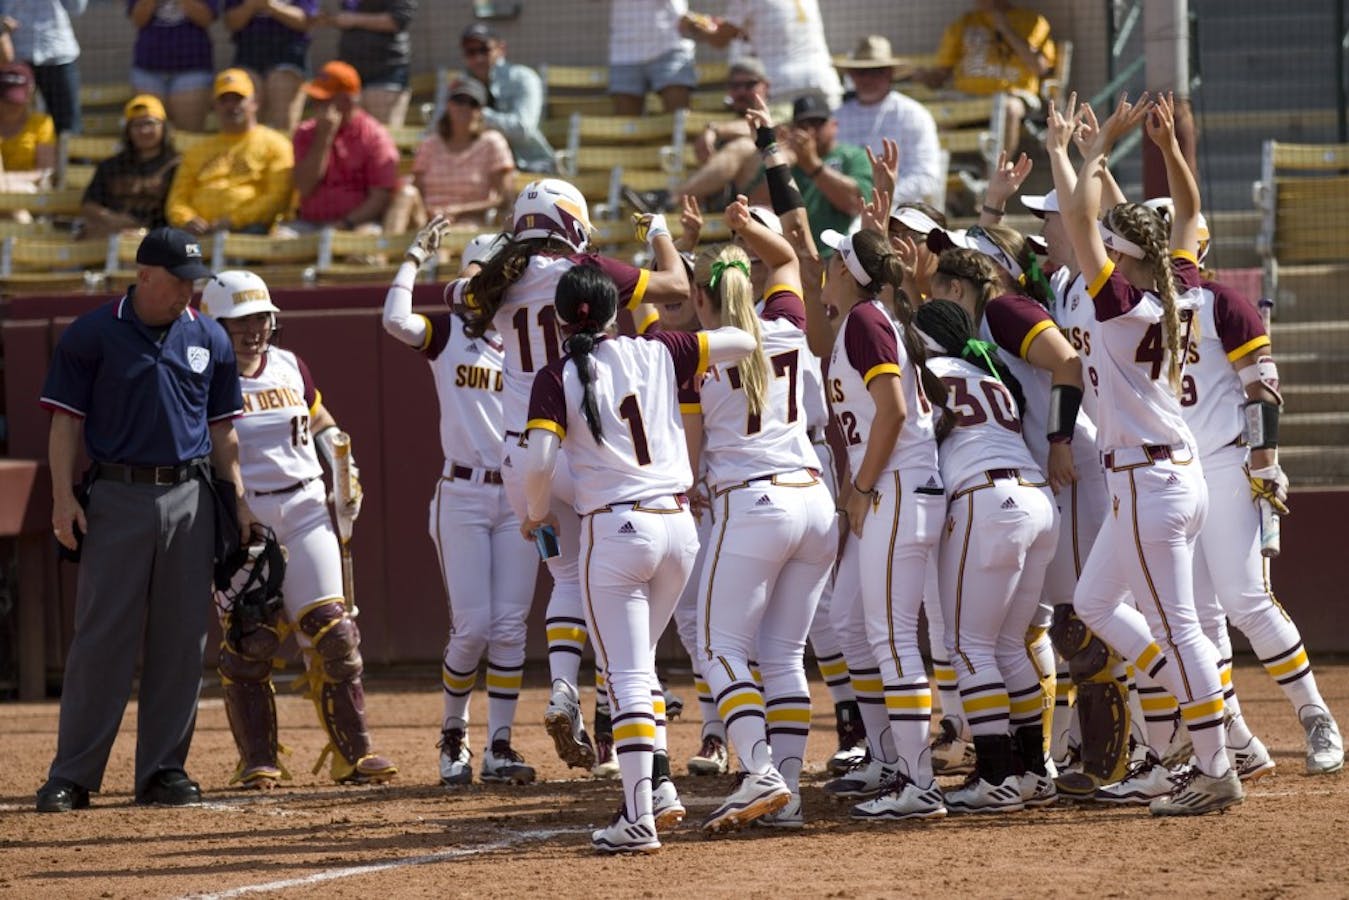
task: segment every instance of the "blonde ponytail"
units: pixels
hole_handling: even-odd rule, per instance
[[[753,287],[749,276],[750,262],[744,251],[735,245],[726,244],[719,247],[710,248],[700,253],[695,268],[695,281],[706,293],[713,307],[720,313],[723,324],[742,329],[754,337],[756,346],[751,354],[736,365],[740,374],[740,387],[744,390],[750,416],[761,416],[768,399],[768,365],[763,349],[759,317],[756,311]]]

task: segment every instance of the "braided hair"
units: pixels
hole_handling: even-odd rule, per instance
[[[706,295],[712,307],[720,313],[724,323],[744,330],[754,337],[756,346],[751,354],[736,364],[746,396],[750,416],[760,416],[767,402],[769,377],[767,360],[763,351],[759,316],[755,310],[754,293],[749,274],[750,262],[745,250],[733,244],[725,244],[700,251],[695,264],[693,281]]]
[[[942,347],[943,355],[959,357],[996,378],[1007,387],[1016,403],[1019,414],[1025,410],[1024,391],[1018,380],[998,356],[995,348],[978,340],[972,320],[966,310],[957,303],[947,300],[932,300],[918,309],[915,319],[916,327],[936,346]],[[944,392],[941,399],[947,399]]]
[[[1177,307],[1177,296],[1169,249],[1169,237],[1159,216],[1142,204],[1125,202],[1117,205],[1108,210],[1104,218],[1105,227],[1141,247],[1145,255],[1141,262],[1151,268],[1155,284],[1154,291],[1163,306],[1163,333],[1168,356],[1167,377],[1173,392],[1179,395],[1181,388],[1181,369],[1184,358],[1179,311]]]
[[[945,389],[941,382],[925,365],[927,352],[913,325],[914,313],[912,302],[902,290],[903,268],[887,237],[869,229],[855,233],[852,237],[852,247],[863,269],[872,279],[872,285],[878,290],[884,283],[894,287],[895,305],[900,324],[899,334],[907,354],[919,376],[920,388],[930,400],[945,396]],[[953,424],[953,414],[943,406],[942,413],[935,425],[939,434],[944,434]]]
[[[973,249],[953,248],[942,252],[939,258],[937,270],[933,277],[934,297],[940,289],[938,285],[943,280],[947,282],[957,279],[970,283],[976,290],[974,320],[982,320],[987,303],[1002,293],[1002,273],[998,266],[987,256]]]
[[[582,388],[582,412],[590,432],[597,443],[603,443],[602,426],[593,388],[594,372],[591,356],[594,348],[616,316],[619,302],[618,289],[612,279],[597,266],[585,264],[573,267],[563,275],[557,284],[554,305],[557,316],[566,326],[567,336],[563,344],[564,356],[574,363]]]
[[[981,227],[985,235],[1021,267],[1023,275],[1019,282],[1014,281],[1016,291],[1030,297],[1047,309],[1052,303],[1054,298],[1053,290],[1048,278],[1040,266],[1039,259],[1030,240],[1022,233],[1005,225],[995,224]]]
[[[499,252],[483,263],[481,268],[470,280],[462,302],[453,309],[465,321],[464,332],[469,338],[481,338],[491,327],[492,321],[504,300],[506,291],[523,276],[532,257],[538,253],[570,254],[573,250],[560,241],[552,238],[530,238],[522,240],[512,237]]]

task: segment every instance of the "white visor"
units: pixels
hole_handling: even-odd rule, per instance
[[[1040,216],[1050,212],[1060,212],[1060,208],[1056,190],[1051,190],[1047,195],[1030,195],[1021,197],[1020,201],[1025,208]]]
[[[968,230],[949,230],[937,229],[929,234],[928,248],[938,253],[952,247],[974,250],[986,256],[1015,279],[1019,280],[1023,277],[1024,271],[1017,261],[1012,258],[998,245],[977,229],[972,229],[975,233]]]
[[[909,230],[926,236],[933,230],[941,227],[938,223],[925,213],[918,209],[907,206],[901,207],[897,206],[891,210],[890,218]]]
[[[845,235],[831,229],[826,229],[821,235],[821,241],[828,247],[834,250],[843,259],[845,266],[859,284],[865,287],[872,283],[872,279],[862,266],[854,250],[851,235]]]
[[[1145,252],[1138,245],[1109,229],[1103,221],[1098,221],[1098,230],[1101,238],[1106,248],[1122,253],[1127,256],[1141,260],[1145,258]]]
[[[783,236],[784,232],[780,217],[769,207],[759,205],[749,206],[749,213],[751,217],[779,236]]]

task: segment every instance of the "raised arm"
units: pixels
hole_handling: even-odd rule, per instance
[[[1102,124],[1088,146],[1084,147],[1084,159],[1073,194],[1063,213],[1066,227],[1073,246],[1079,269],[1085,277],[1094,278],[1105,269],[1108,259],[1103,241],[1097,227],[1102,205],[1102,194],[1106,176],[1104,170],[1108,154],[1116,142],[1142,119],[1147,110],[1146,93],[1136,106],[1129,104],[1126,97],[1122,97],[1114,113]]]
[[[437,215],[421,229],[405,254],[404,260],[386,294],[382,315],[382,324],[387,333],[409,346],[420,349],[425,346],[430,335],[430,324],[424,316],[412,312],[413,289],[420,266],[436,255],[450,222],[443,217]]]
[[[725,219],[732,232],[740,236],[748,248],[754,252],[770,271],[766,284],[770,289],[774,286],[783,285],[800,292],[802,287],[799,264],[794,250],[784,237],[775,233],[750,215],[748,201],[743,194],[725,209]]]
[[[1199,247],[1198,222],[1200,207],[1200,195],[1194,175],[1182,153],[1176,136],[1174,124],[1174,96],[1169,93],[1159,96],[1148,113],[1145,126],[1149,137],[1158,146],[1165,162],[1169,190],[1174,206],[1171,226],[1170,243],[1173,251],[1184,251],[1196,256]]]

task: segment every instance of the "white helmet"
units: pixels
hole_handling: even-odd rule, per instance
[[[1142,204],[1158,215],[1162,220],[1165,227],[1169,230],[1173,219],[1174,211],[1174,203],[1172,198],[1163,196],[1147,200]],[[1211,235],[1206,218],[1199,212],[1198,217],[1198,234],[1199,248],[1197,256],[1198,261],[1202,264],[1206,257],[1210,247]]]
[[[546,178],[529,183],[517,196],[513,210],[513,233],[517,240],[552,237],[559,239],[578,252],[584,250],[588,243],[592,227],[585,198],[576,187],[565,181],[553,178]]]
[[[264,312],[276,313],[280,311],[272,301],[268,287],[262,278],[253,272],[242,270],[231,270],[217,273],[208,281],[203,290],[201,304],[202,311],[218,319],[238,318]]]
[[[502,233],[484,233],[476,236],[467,243],[461,257],[461,268],[465,268],[469,265],[475,263],[482,265],[491,259],[506,242],[507,236]]]

